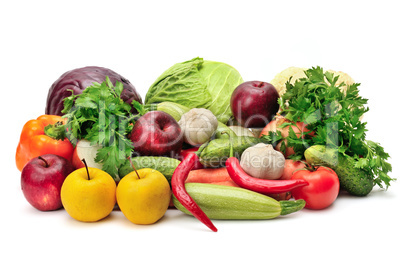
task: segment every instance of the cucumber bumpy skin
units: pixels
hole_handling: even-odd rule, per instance
[[[149,168],[154,169],[162,173],[168,181],[170,185],[170,183],[173,173],[176,168],[180,163],[180,161],[176,159],[168,157],[164,157],[160,156],[161,157],[151,156],[140,156],[138,157],[133,157],[131,160],[134,166],[138,170],[144,168]],[[127,160],[123,166],[119,170],[119,175],[121,179],[126,175],[134,170],[129,160]]]
[[[262,219],[272,219],[282,215],[286,215],[303,209],[305,205],[305,201],[301,199],[294,201],[278,201],[270,197],[246,189],[221,185],[198,183],[187,183],[185,186],[188,193],[205,213],[210,219],[228,219],[239,220]],[[173,196],[173,203],[177,209],[191,216],[191,214],[188,210],[184,208],[182,204]]]
[[[334,149],[328,149],[323,145],[315,145],[310,147],[305,151],[304,155],[308,164],[315,165],[323,165],[333,169],[338,176],[340,183],[341,188],[345,190],[352,195],[359,196],[365,196],[371,192],[374,186],[374,177],[366,170],[357,168],[353,166],[353,162],[348,160],[349,159]]]
[[[259,143],[263,142],[263,140],[258,138],[246,136],[233,136],[230,141],[230,138],[215,139],[209,142],[207,146],[203,148],[200,154],[200,161],[204,166],[209,167],[220,167],[225,166],[226,159],[230,157],[230,143],[232,139],[234,157],[240,158],[242,153],[248,148]]]

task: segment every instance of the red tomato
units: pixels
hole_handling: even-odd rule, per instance
[[[303,179],[307,181],[309,185],[298,188],[292,190],[292,194],[295,199],[304,199],[306,202],[306,208],[318,210],[319,209],[323,209],[329,206],[334,202],[338,195],[340,186],[338,176],[332,169],[324,167],[320,167],[317,169],[312,171],[308,170],[302,170],[296,171],[293,175],[291,179]]]

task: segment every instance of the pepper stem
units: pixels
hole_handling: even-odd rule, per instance
[[[84,163],[87,173],[87,178],[88,176],[87,180],[90,180],[90,177],[88,168],[87,164],[85,160],[85,158],[83,158],[82,161]]]
[[[65,127],[62,121],[59,121],[54,124],[50,124],[46,126],[45,125],[44,131],[45,135],[57,140],[64,140],[66,137]]]

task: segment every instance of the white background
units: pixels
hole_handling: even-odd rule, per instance
[[[230,64],[240,72],[245,80],[257,80],[270,81],[276,73],[290,66],[308,67],[315,66],[347,72],[360,84],[361,95],[369,100],[370,111],[365,116],[369,130],[367,138],[381,143],[390,154],[393,167],[392,177],[401,178],[400,133],[400,107],[402,44],[400,36],[402,23],[398,1],[201,1],[41,1],[2,1],[0,8],[1,138],[2,142],[1,165],[3,171],[1,189],[0,266],[93,266],[97,264],[116,266],[314,266],[366,266],[400,264],[401,216],[401,181],[394,182],[387,192],[376,187],[367,197],[360,198],[341,195],[331,207],[322,211],[304,210],[295,214],[269,221],[214,221],[219,231],[214,234],[198,221],[175,210],[169,210],[161,221],[152,226],[140,226],[132,224],[116,211],[103,221],[96,223],[82,223],[75,221],[63,210],[52,212],[40,212],[31,207],[24,198],[20,189],[20,172],[15,168],[14,156],[21,129],[25,122],[44,113],[48,88],[59,76],[70,69],[92,65],[107,67],[121,74],[131,81],[143,97],[151,83],[167,68],[174,64],[197,56]]]

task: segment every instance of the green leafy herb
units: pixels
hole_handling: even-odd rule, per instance
[[[117,81],[114,87],[108,76],[102,84],[96,83],[88,87],[79,95],[73,94],[65,99],[63,113],[67,120],[66,127],[67,138],[71,141],[73,145],[77,144],[78,140],[85,139],[89,141],[93,145],[100,145],[102,148],[98,150],[95,161],[103,164],[103,170],[110,174],[114,179],[118,179],[118,169],[123,165],[125,161],[133,153],[133,146],[127,135],[132,131],[133,124],[132,123],[136,117],[141,116],[140,114],[136,115],[130,114],[131,106],[122,100],[120,96],[123,90],[123,84]],[[134,107],[140,110],[144,108],[138,103],[133,102]]]
[[[287,145],[293,147],[295,154],[290,157],[301,160],[306,149],[313,145],[324,145],[337,149],[341,153],[353,160],[355,168],[361,168],[371,172],[375,178],[374,182],[382,188],[384,183],[387,188],[392,180],[387,174],[393,169],[386,160],[390,157],[379,144],[372,141],[366,140],[366,122],[362,122],[361,118],[369,109],[365,106],[368,100],[360,96],[358,88],[360,84],[356,83],[347,86],[347,90],[342,90],[345,84],[336,84],[339,78],[332,73],[323,71],[319,66],[305,71],[306,77],[299,79],[293,84],[288,81],[286,85],[287,91],[279,101],[285,117],[295,126],[298,121],[306,123],[309,131],[297,136],[290,126],[289,136],[285,138],[281,136],[279,131],[269,133],[264,138],[272,142],[278,142],[283,139],[287,139]],[[313,130],[314,135],[307,135]]]

